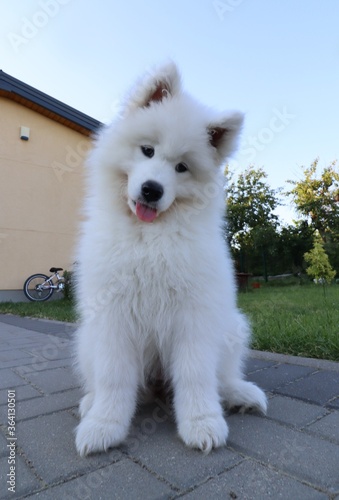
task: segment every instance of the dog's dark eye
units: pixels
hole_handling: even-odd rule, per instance
[[[181,162],[179,163],[175,166],[175,168],[176,172],[181,173],[186,172],[188,169],[187,165],[185,163]]]
[[[146,145],[147,146],[141,146],[141,150],[142,152],[146,157],[151,158],[154,156],[154,148]]]

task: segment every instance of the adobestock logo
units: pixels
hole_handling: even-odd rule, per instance
[[[213,1],[213,6],[215,10],[216,13],[221,21],[224,21],[225,15],[225,14],[234,12],[235,9],[245,1],[243,0],[226,0],[222,1],[220,0],[217,0]]]
[[[22,18],[22,24],[20,29],[20,33],[10,32],[7,36],[14,50],[18,52],[20,47],[26,44],[37,35],[37,33],[49,23],[50,19],[55,17],[59,12],[61,7],[68,4],[71,0],[40,0],[39,4],[40,8],[29,18],[26,17]]]
[[[76,148],[69,145],[66,146],[66,153],[65,158],[63,164],[57,161],[53,161],[51,166],[56,176],[60,182],[62,182],[64,174],[71,172],[83,165],[86,158],[91,147],[90,143],[84,140],[82,140],[77,143]]]
[[[246,161],[251,162],[255,159],[257,152],[260,152],[264,150],[268,144],[272,143],[277,134],[282,133],[297,116],[287,112],[286,105],[281,111],[275,107],[273,110],[273,115],[270,120],[267,127],[262,128],[257,134],[258,135],[248,137],[239,153],[242,156],[246,156]]]

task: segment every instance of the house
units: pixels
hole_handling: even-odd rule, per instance
[[[24,282],[29,275],[36,273],[48,274],[50,267],[54,266],[72,269],[74,246],[76,240],[83,190],[83,162],[91,146],[91,135],[101,126],[100,122],[16,79],[0,70],[0,128],[1,132],[0,147],[0,300],[24,300],[22,289]]]

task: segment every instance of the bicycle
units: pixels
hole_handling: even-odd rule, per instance
[[[26,297],[31,301],[39,302],[48,300],[53,294],[56,289],[57,294],[58,293],[64,290],[66,282],[65,278],[58,273],[64,270],[61,268],[51,267],[50,271],[53,275],[49,276],[42,274],[35,274],[31,276],[25,281],[23,289]]]

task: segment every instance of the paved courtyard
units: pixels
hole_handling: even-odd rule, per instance
[[[129,438],[124,445],[106,454],[96,454],[86,458],[79,458],[74,447],[74,429],[78,423],[77,406],[81,394],[78,382],[72,373],[71,342],[74,326],[55,322],[0,315],[0,443],[0,498],[79,499],[156,499],[165,498],[210,499],[330,499],[339,498],[339,364],[252,351],[246,370],[248,379],[256,382],[268,392],[269,408],[267,417],[250,414],[234,414],[227,417],[230,433],[227,447],[213,451],[207,456],[198,451],[186,449],[177,436],[170,401],[164,396],[149,405],[141,407],[133,422]]]

